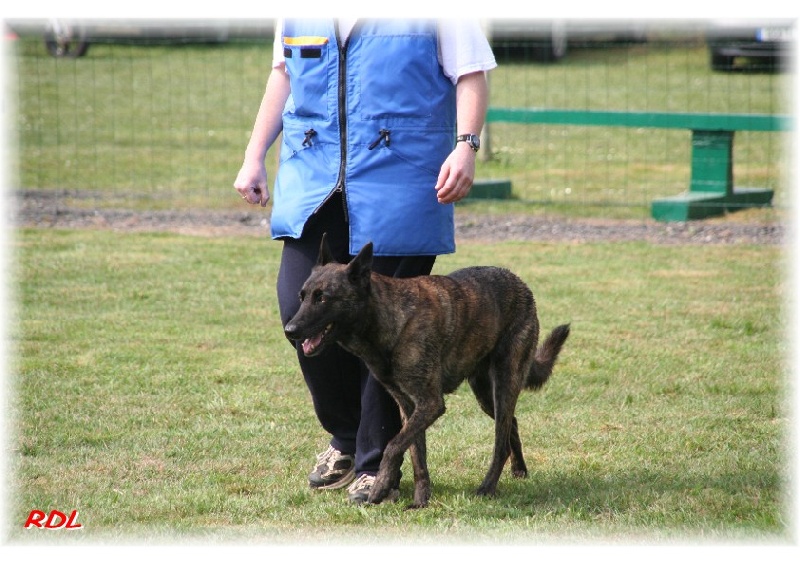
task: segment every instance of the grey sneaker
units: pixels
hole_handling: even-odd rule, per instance
[[[367,503],[370,491],[376,480],[375,476],[361,474],[348,488],[348,501],[358,505]],[[398,489],[392,489],[383,502],[394,502],[399,499],[400,494]]]
[[[314,470],[309,474],[308,478],[310,487],[314,489],[336,489],[346,487],[355,477],[355,463],[353,455],[344,454],[330,445],[327,450],[317,455],[317,461]]]

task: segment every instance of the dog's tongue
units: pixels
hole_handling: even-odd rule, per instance
[[[316,336],[307,339],[303,341],[302,345],[303,351],[305,355],[310,355],[313,351],[317,349],[321,342],[324,334],[321,333]]]

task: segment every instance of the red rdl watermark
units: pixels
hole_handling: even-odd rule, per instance
[[[30,512],[24,526],[25,529],[36,528],[50,530],[57,530],[61,529],[74,530],[83,528],[83,525],[77,522],[78,511],[73,509],[69,515],[54,509],[47,513],[41,510],[35,510]]]

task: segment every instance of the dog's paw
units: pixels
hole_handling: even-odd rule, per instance
[[[367,501],[371,504],[379,504],[384,501],[388,498],[391,491],[389,487],[384,486],[380,481],[376,481],[370,489],[369,495]]]
[[[496,497],[496,486],[492,485],[490,486],[482,485],[477,489],[476,493],[478,496],[491,497]]]
[[[406,509],[415,509],[427,507],[431,494],[430,484],[427,480],[416,481],[413,500],[415,501]]]

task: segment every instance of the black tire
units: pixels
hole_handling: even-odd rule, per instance
[[[734,58],[735,57],[724,55],[712,49],[710,55],[711,67],[713,71],[718,71],[723,72],[733,70]]]

